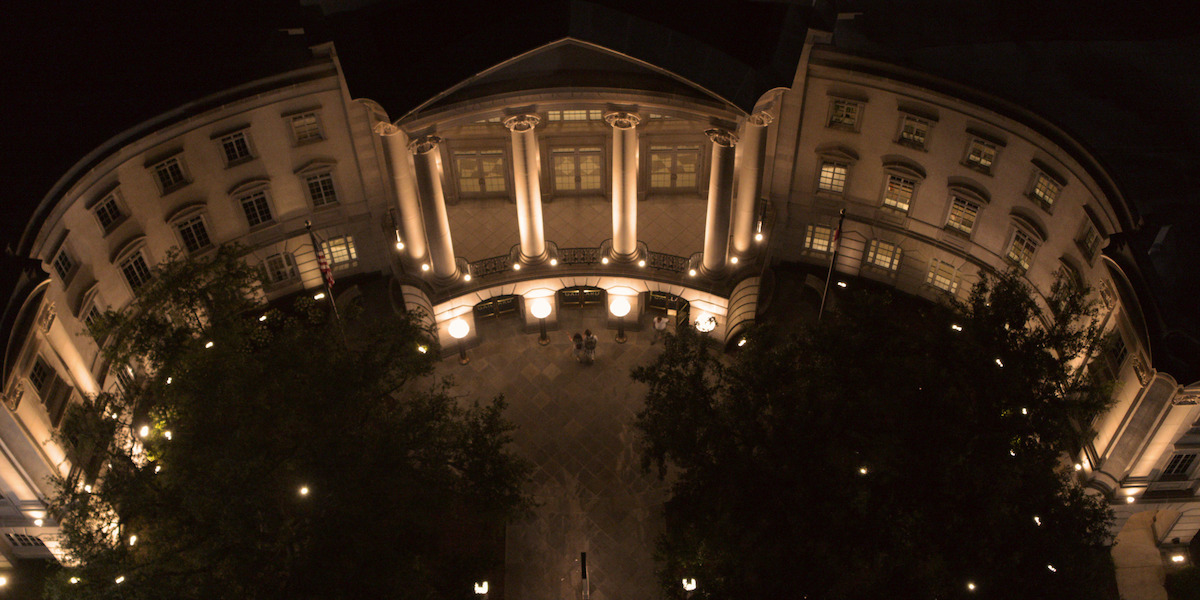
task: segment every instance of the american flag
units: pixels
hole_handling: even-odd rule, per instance
[[[334,279],[331,268],[330,268],[321,245],[313,241],[319,269],[325,279],[325,282],[328,288],[332,288],[334,284]]]

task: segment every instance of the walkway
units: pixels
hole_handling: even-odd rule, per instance
[[[482,345],[468,351],[471,363],[460,367],[455,351],[449,347],[436,375],[453,375],[456,392],[466,398],[485,400],[503,392],[509,404],[507,418],[518,426],[512,449],[535,465],[530,491],[538,505],[530,519],[511,525],[507,531],[505,597],[511,600],[570,600],[582,598],[579,554],[586,551],[591,600],[658,599],[653,556],[656,539],[663,528],[661,508],[670,486],[641,471],[638,437],[632,425],[644,399],[644,387],[628,378],[631,367],[649,362],[662,346],[651,346],[648,318],[643,332],[629,331],[627,344],[614,343],[615,331],[605,330],[600,306],[584,310],[562,309],[560,330],[550,332],[552,343],[540,347],[537,333],[525,334],[520,319],[486,320],[479,324]],[[593,366],[579,365],[572,356],[568,334],[590,327],[601,339]]]

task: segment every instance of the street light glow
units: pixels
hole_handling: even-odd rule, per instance
[[[697,275],[697,271],[694,269],[689,269],[688,274],[693,277]]]
[[[324,299],[327,295],[323,292],[319,292],[313,296],[313,299],[318,301]]]
[[[1176,554],[1171,557],[1172,562],[1177,563],[1181,563],[1185,561],[1185,556],[1182,554]]]
[[[847,283],[843,281],[838,281],[837,283],[838,287],[842,288],[846,288],[847,287]]]
[[[549,262],[550,266],[557,266],[559,261],[555,258],[551,258]]]
[[[1000,368],[1004,367],[1004,365],[1001,359],[997,357],[995,360],[995,362]]]
[[[626,316],[632,308],[630,303],[625,297],[616,297],[610,304],[610,310],[613,315],[619,318]]]
[[[514,263],[513,268],[514,271],[518,271],[521,270],[521,264],[519,263]]]
[[[531,306],[531,312],[534,317],[539,319],[543,319],[549,316],[552,310],[550,303],[544,298],[539,298],[534,300]]]
[[[147,425],[143,425],[139,430],[139,437],[145,438],[149,436],[150,430]]]
[[[967,589],[970,591],[974,591],[976,590],[976,586],[974,582],[968,582],[967,585]]]
[[[473,588],[475,594],[484,595],[488,593],[488,581],[483,581],[481,582],[475,582]]]
[[[114,581],[116,582],[114,583],[120,584],[124,582],[126,577],[122,575],[117,577]]]
[[[682,579],[682,585],[684,590],[689,592],[694,591],[697,587],[696,580],[693,578],[689,579]]]
[[[38,518],[34,520],[34,526],[39,527],[43,526],[44,522],[42,518]]]
[[[456,318],[448,324],[448,331],[451,336],[456,339],[461,339],[467,336],[470,330],[469,324],[461,318]]]
[[[951,329],[957,332],[961,332],[963,329],[961,325],[956,324],[952,324]]]
[[[609,263],[609,259],[607,257],[603,257],[601,260],[601,263],[605,265],[606,265]]]
[[[299,494],[302,496],[306,496],[308,495],[310,490],[307,486],[301,486],[299,489]]]

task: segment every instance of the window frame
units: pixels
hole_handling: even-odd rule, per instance
[[[190,255],[198,255],[213,249],[215,245],[211,236],[206,210],[192,210],[174,217],[169,222],[180,242],[182,249]],[[187,235],[184,230],[185,225],[198,223],[207,244],[193,248],[189,245]]]
[[[903,255],[903,250],[899,244],[885,241],[878,238],[873,238],[868,244],[867,252],[864,256],[863,263],[867,267],[893,274],[898,273],[901,263]],[[890,246],[891,258],[887,260],[887,264],[883,264],[878,260],[881,255],[881,246]]]
[[[293,147],[297,147],[317,143],[326,139],[321,113],[320,109],[309,109],[283,115],[289,130],[289,134]],[[306,118],[311,116],[313,120],[312,129],[315,130],[315,135],[309,135],[304,137],[300,137],[300,132],[297,128],[297,120]]]
[[[608,148],[604,140],[582,140],[575,142],[569,139],[555,140],[553,144],[547,144],[546,155],[548,189],[555,195],[585,196],[590,195],[606,195],[609,182],[605,175],[608,171]],[[579,187],[564,189],[559,187],[557,168],[555,161],[556,157],[568,156],[572,157],[573,175],[574,182],[578,185],[582,182],[582,176],[580,172],[581,157],[592,154],[599,157],[597,186],[593,188],[583,188]],[[581,150],[595,148],[596,152],[581,153]]]
[[[978,172],[991,176],[994,172],[995,165],[998,160],[1003,145],[991,140],[978,135],[971,135],[968,139],[968,141],[961,164],[966,167]],[[989,163],[985,165],[981,160],[975,160],[972,158],[975,154],[974,150],[978,146],[986,150],[991,150],[991,159]]]
[[[826,119],[826,127],[832,129],[838,129],[858,133],[861,129],[861,125],[866,102],[861,100],[847,97],[831,96],[829,100],[828,111]],[[840,107],[850,107],[851,105],[854,109],[854,116],[852,120],[848,121],[838,118]]]
[[[185,187],[192,182],[181,152],[152,163],[149,169],[162,197],[168,195]],[[171,172],[169,167],[172,163],[177,167],[179,174],[179,179],[168,182],[164,181],[163,174]]]
[[[340,233],[338,234],[329,236],[320,241],[321,250],[327,261],[330,269],[335,272],[339,270],[351,269],[358,266],[359,262],[359,258],[357,255],[357,247],[354,241],[353,235],[348,233]],[[340,261],[336,261],[335,248],[333,242],[336,240],[344,240],[345,244],[347,259]]]
[[[127,220],[129,214],[124,205],[123,198],[119,188],[115,188],[98,197],[98,198],[89,209],[101,231],[103,236],[107,236],[114,231]],[[109,213],[113,211],[117,214],[105,225],[105,218],[101,216],[102,212]],[[111,206],[112,211],[104,210]]]
[[[341,195],[338,189],[337,180],[334,176],[332,168],[300,174],[307,201],[313,210],[319,210],[341,205]],[[328,195],[322,192],[322,201],[319,205],[314,195],[312,186],[315,180],[328,180]],[[323,191],[326,186],[320,186]]]
[[[261,263],[261,267],[265,284],[268,289],[278,289],[301,281],[299,268],[293,253],[285,250],[280,251],[266,256]],[[276,258],[280,258],[284,262],[283,269],[291,274],[286,277],[277,279],[272,276],[273,270],[270,264],[271,260]]]
[[[806,225],[803,244],[803,248],[806,253],[827,255],[833,253],[835,228],[830,226],[822,225],[815,223],[810,223]],[[824,249],[816,247],[818,243],[824,245]]]
[[[642,157],[640,172],[644,172],[645,176],[639,176],[639,189],[645,189],[649,193],[660,194],[683,193],[701,193],[702,185],[707,184],[706,169],[706,157],[711,153],[706,151],[706,142],[696,139],[682,139],[677,136],[667,138],[649,138],[644,141],[639,149]],[[654,185],[654,153],[670,152],[671,164],[668,174],[672,183],[667,186]],[[678,157],[682,153],[695,151],[696,158],[694,176],[695,180],[693,185],[679,185],[678,181],[680,174]]]
[[[458,147],[446,148],[452,167],[453,176],[452,181],[459,198],[512,198],[514,187],[512,168],[511,148],[501,144],[475,144]],[[501,161],[500,171],[503,188],[496,190],[488,190],[486,185],[489,178],[484,175],[485,171],[482,160],[483,156],[492,157],[499,157]],[[479,175],[473,178],[479,186],[479,190],[464,190],[463,183],[465,179],[461,174],[461,161],[469,156],[479,161],[478,165]]]
[[[911,210],[919,189],[925,178],[924,170],[917,165],[904,162],[893,161],[883,163],[883,184],[880,196],[880,205],[883,209],[902,214],[908,214]],[[897,202],[889,203],[889,192],[894,188],[891,184],[893,179],[898,179],[912,184],[907,204],[903,208],[899,207]]]
[[[254,160],[257,156],[248,127],[237,130],[226,132],[213,137],[217,145],[226,168],[237,166]],[[231,149],[236,152],[237,156],[230,156]]]
[[[129,287],[130,291],[134,293],[153,279],[153,270],[150,266],[150,262],[145,252],[144,245],[124,253],[120,259],[116,261],[116,265],[124,280]],[[141,270],[145,272],[144,278],[135,283],[130,277],[128,268],[133,267],[136,272],[136,265],[133,264],[135,260],[140,260],[142,268]]]
[[[1009,264],[1026,272],[1031,268],[1038,250],[1042,244],[1034,233],[1021,226],[1014,226],[1010,234],[1008,243],[1006,247],[1005,258]]]
[[[1197,452],[1187,452],[1175,451],[1164,465],[1160,474],[1158,480],[1163,481],[1185,481],[1189,479],[1189,475],[1196,465]]]
[[[956,297],[961,284],[961,273],[959,268],[953,266],[953,263],[936,257],[930,259],[930,264],[925,281],[925,286]],[[945,267],[949,274],[947,287],[943,287],[937,283],[938,279],[943,273],[940,267]]]
[[[894,138],[894,142],[899,145],[916,150],[927,152],[930,146],[930,140],[933,128],[937,120],[927,115],[901,109],[897,128]],[[918,142],[914,136],[906,135],[907,126],[910,122],[923,127],[923,134]]]
[[[71,254],[64,239],[64,241],[52,257],[50,262],[53,270],[58,275],[64,286],[68,285],[78,270],[80,264]],[[61,263],[64,258],[66,263],[65,268]]]

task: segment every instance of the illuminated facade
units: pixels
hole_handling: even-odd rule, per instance
[[[635,316],[667,306],[728,342],[755,316],[763,266],[779,260],[810,265],[819,284],[832,256],[839,211],[846,214],[835,261],[838,277],[870,279],[931,300],[965,295],[980,273],[1018,266],[1039,291],[1064,270],[1095,288],[1110,342],[1093,350],[1091,363],[1117,382],[1114,409],[1094,424],[1095,441],[1076,456],[1080,477],[1115,502],[1123,523],[1132,511],[1158,510],[1159,542],[1186,544],[1200,527],[1200,501],[1195,500],[1200,386],[1157,371],[1130,261],[1109,243],[1137,223],[1110,177],[1080,145],[1035,114],[961,86],[832,50],[819,32],[810,32],[790,85],[765,90],[752,102],[735,103],[675,73],[593,42],[568,37],[503,62],[399,115],[354,93],[332,44],[315,47],[311,66],[215,94],[122,133],[81,161],[46,197],[20,248],[42,267],[14,296],[4,323],[3,393],[0,525],[8,558],[52,555],[56,529],[45,509],[47,475],[86,472],[51,437],[68,402],[127,384],[132,374],[110,370],[85,325],[101,311],[124,307],[171,249],[200,256],[221,244],[237,241],[263,270],[267,300],[318,289],[323,285],[305,224],[311,222],[344,294],[358,277],[389,277],[395,304],[428,311],[444,340],[447,323],[461,317],[471,325],[466,344],[479,338],[474,319],[507,306],[536,327],[529,300],[555,297],[549,323],[570,303],[625,297]],[[543,77],[575,69],[586,77]]]

